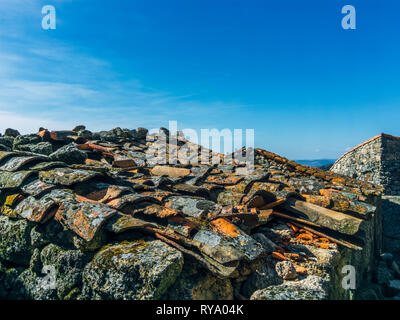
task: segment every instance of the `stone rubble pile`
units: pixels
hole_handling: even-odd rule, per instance
[[[161,127],[160,133],[151,135],[143,127],[136,130],[121,129],[92,133],[82,125],[70,131],[51,131],[41,128],[37,134],[21,135],[16,130],[8,129],[0,139],[0,299],[355,299],[369,287],[375,259],[380,253],[380,188],[371,184],[298,164],[264,150],[255,149],[255,169],[250,173],[245,171],[242,164],[233,160],[214,165],[192,164],[177,160],[175,164],[160,164],[160,154],[150,158],[145,152],[165,141],[159,137],[174,135]],[[165,155],[169,160],[185,148],[195,151],[195,157],[200,157],[200,147],[177,135],[177,145],[166,145]],[[342,288],[342,267],[346,265],[353,265],[357,272],[357,290]],[[376,273],[390,295],[398,294],[398,274],[384,275],[386,270]],[[210,159],[216,155],[209,150]]]

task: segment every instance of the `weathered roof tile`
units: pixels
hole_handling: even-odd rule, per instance
[[[56,214],[55,218],[70,229],[75,232],[81,237],[87,241],[91,241],[95,236],[107,219],[111,217],[117,213],[117,211],[104,204],[88,202],[69,202],[67,201],[62,203]]]
[[[77,183],[85,182],[96,177],[102,176],[99,172],[84,170],[76,170],[68,168],[58,168],[47,171],[40,171],[39,176],[40,180],[44,182],[57,185],[70,186]]]

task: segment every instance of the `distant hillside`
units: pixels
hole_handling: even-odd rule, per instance
[[[301,164],[314,167],[318,167],[325,170],[329,170],[331,166],[336,160],[337,159],[318,159],[314,160],[293,160],[296,162],[300,164]]]

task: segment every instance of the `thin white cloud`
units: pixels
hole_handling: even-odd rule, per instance
[[[53,128],[59,128],[64,126],[71,127],[72,124],[65,123],[64,121],[55,121],[51,119],[48,119],[37,117],[24,116],[23,114],[14,113],[12,112],[0,111],[0,131],[3,132],[7,128],[15,128],[21,132],[19,133],[25,134],[37,132],[40,127]]]
[[[5,27],[0,32],[0,42],[2,49],[0,56],[0,129],[13,126],[22,132],[36,131],[40,126],[56,129],[68,129],[71,125],[84,124],[92,130],[102,130],[117,126],[132,128],[139,126],[155,127],[168,124],[168,120],[183,120],[193,123],[201,118],[212,121],[213,118],[220,120],[223,113],[227,113],[234,108],[243,108],[239,105],[216,101],[206,103],[196,99],[195,94],[175,94],[143,85],[138,79],[120,80],[120,76],[109,62],[84,53],[84,49],[52,39],[50,48],[36,38],[29,39],[17,28],[11,28],[8,23],[9,28]],[[20,1],[20,5],[26,1],[15,0],[0,2],[0,10],[8,9],[8,17],[14,15],[15,5]],[[23,10],[26,15],[32,14],[31,10],[37,10],[38,2],[33,0],[27,10]]]

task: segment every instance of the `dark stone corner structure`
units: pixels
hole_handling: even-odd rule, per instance
[[[397,139],[375,139],[341,158],[335,165],[334,170],[354,154],[358,160],[343,167],[343,175],[299,164],[262,149],[254,149],[255,161],[254,171],[247,172],[244,162],[232,160],[213,165],[197,164],[193,160],[200,157],[199,146],[164,128],[151,136],[144,127],[133,130],[117,128],[107,131],[92,133],[82,125],[72,130],[50,131],[42,128],[35,134],[20,135],[18,131],[9,129],[0,138],[0,299],[84,300],[113,299],[246,299],[262,300],[291,299],[380,299],[397,296],[400,292],[398,266],[389,254],[382,255],[381,181],[388,181],[387,175],[379,174],[380,180],[374,180],[376,168],[381,166],[382,157],[391,161],[390,155],[382,152],[379,145],[397,143]],[[353,178],[355,173],[363,170],[374,183]],[[345,168],[359,165],[349,178]],[[178,152],[187,155],[191,161],[175,158]],[[368,146],[376,159],[369,165]],[[216,155],[207,150],[210,158]]]

